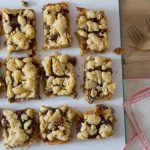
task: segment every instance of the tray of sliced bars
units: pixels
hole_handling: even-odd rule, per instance
[[[44,149],[59,150],[57,149],[68,150],[84,149],[89,150],[93,149],[112,150],[120,150],[125,143],[124,126],[124,113],[122,105],[123,101],[122,82],[122,69],[121,56],[113,53],[113,50],[121,46],[120,39],[119,4],[119,0],[94,0],[44,0],[40,1],[36,0],[1,0],[0,7],[0,132],[0,150],[7,149],[12,149],[19,150],[23,149],[36,150]]]

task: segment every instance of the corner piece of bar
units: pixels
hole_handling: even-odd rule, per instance
[[[21,146],[23,146],[29,144],[34,143],[35,138],[37,130],[36,131],[35,118],[35,112],[33,109],[27,108],[28,109],[14,111],[12,110],[3,110],[1,123],[3,132],[4,143],[4,147],[7,149],[16,147]]]
[[[32,51],[29,53],[34,54],[35,54],[36,44],[36,38],[35,19],[35,14],[34,10],[30,9],[3,9],[2,12],[2,21],[4,32],[5,33],[7,49],[8,53],[24,51],[24,52],[28,51]]]
[[[83,55],[89,52],[103,52],[108,49],[108,34],[107,19],[105,14],[104,11],[96,10],[96,11],[84,8],[81,8],[77,7],[78,12],[76,24],[77,24],[77,29],[76,33],[80,49],[81,55]]]
[[[104,105],[95,105],[97,106],[90,109],[89,109],[84,113],[79,113],[77,119],[76,125],[77,137],[79,140],[96,139],[105,139],[113,136],[114,132],[114,127],[116,120],[116,119],[114,116],[114,111],[111,107]]]

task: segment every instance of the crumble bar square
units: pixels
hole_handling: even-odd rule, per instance
[[[76,95],[76,87],[75,76],[74,67],[76,63],[76,59],[75,58],[68,55],[54,54],[56,55],[45,57],[42,62],[43,72],[43,73],[44,91],[46,95],[55,96],[71,96],[75,97]]]
[[[45,42],[44,43],[43,49],[57,49],[61,48],[70,47],[71,45],[72,40],[71,36],[70,31],[69,15],[68,4],[64,2],[60,2],[62,3],[50,4],[44,5],[43,9],[43,13],[44,29]]]
[[[44,141],[45,142],[51,144],[62,144],[70,141],[71,139],[71,134],[72,122],[75,116],[75,114],[71,107],[70,107],[66,105],[62,105],[57,108],[54,108],[43,106],[40,107],[39,117],[40,127],[40,133],[41,137]]]
[[[98,57],[88,56],[85,61],[84,68],[84,87],[83,87],[85,95],[86,98],[89,103],[93,103],[94,100],[99,99],[103,99],[107,100],[111,99],[114,93],[116,88],[116,84],[114,83],[112,83],[112,61],[110,58],[102,57]]]
[[[98,11],[90,10],[85,8],[81,8],[77,7],[78,12],[79,12],[77,16],[77,31],[76,33],[79,44],[81,55],[83,55],[87,53],[92,51],[99,52],[103,52],[108,49],[108,37],[107,20],[104,11],[96,10]]]
[[[3,130],[4,146],[6,149],[15,147],[20,146],[22,146],[26,144],[33,143],[34,141],[36,131],[35,124],[35,113],[33,109],[27,108],[27,109],[15,111],[9,110],[3,110],[1,123],[2,125]]]
[[[27,51],[31,50],[32,55],[33,54],[35,53],[36,45],[36,41],[35,18],[35,14],[34,10],[30,9],[3,9],[2,12],[2,20],[4,32],[5,33],[7,49],[8,53],[16,52],[21,51]]]
[[[76,124],[77,138],[81,140],[92,139],[105,139],[113,136],[114,132],[114,127],[116,120],[114,116],[114,112],[112,108],[104,105],[95,105],[97,106],[88,110],[84,113],[79,113],[78,115]]]
[[[34,99],[39,98],[39,76],[39,57],[37,56],[33,57],[17,58],[11,58],[13,57],[8,58],[6,64],[6,75],[5,79],[7,88],[7,97],[10,103],[11,102],[18,102],[24,100]]]

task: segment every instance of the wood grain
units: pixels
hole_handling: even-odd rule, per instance
[[[150,76],[150,51],[140,51],[133,47],[133,44],[129,37],[127,32],[127,28],[132,24],[134,24],[139,28],[146,34],[149,36],[150,36],[150,32],[147,27],[146,24],[145,19],[145,15],[149,14],[150,16],[150,0],[120,0],[121,26],[121,27],[122,47],[126,50],[125,61],[126,62],[123,66],[124,76],[124,78],[149,78]],[[133,51],[133,53],[127,57],[130,51]]]

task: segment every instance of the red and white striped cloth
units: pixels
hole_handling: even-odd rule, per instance
[[[139,134],[135,134],[129,141],[123,149],[124,150],[146,150],[146,148],[145,148],[143,140],[137,135]]]
[[[132,139],[128,142],[124,149],[125,150],[150,150],[150,87],[147,88],[141,91],[136,93],[128,98],[127,99],[124,104],[124,107],[127,114],[132,125],[136,132],[136,136],[135,134]],[[141,143],[139,144],[143,146],[138,148],[139,145],[136,143]]]

